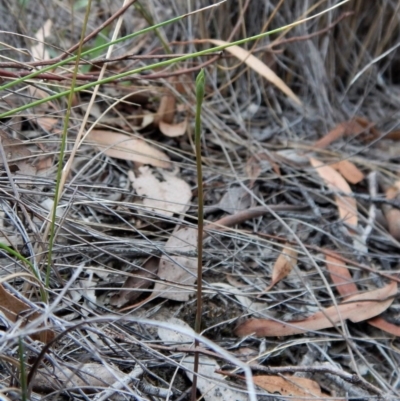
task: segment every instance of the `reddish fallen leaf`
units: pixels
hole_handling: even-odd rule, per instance
[[[25,322],[29,322],[40,317],[40,313],[36,312],[31,313],[31,308],[26,304],[12,294],[5,290],[3,286],[0,283],[0,310],[10,321],[15,322],[18,320],[25,320]],[[34,340],[38,340],[46,343],[50,341],[55,337],[55,333],[50,330],[44,330],[29,336]],[[28,314],[24,314],[23,312],[29,312]]]
[[[357,184],[362,181],[365,177],[363,173],[351,162],[348,160],[342,160],[338,162],[330,165],[339,172],[349,183],[353,184]]]
[[[323,137],[316,142],[314,143],[313,147],[319,149],[323,149],[327,147],[333,142],[339,139],[344,135],[346,130],[345,123],[340,123],[330,131]]]
[[[170,159],[165,153],[148,144],[147,142],[142,139],[134,138],[127,135],[111,131],[99,130],[92,130],[87,137],[87,141],[93,141],[98,148],[103,151],[107,156],[119,159],[127,160],[143,164],[149,164],[156,167],[169,168],[171,167]]]
[[[297,258],[298,254],[296,250],[292,248],[292,246],[288,243],[286,243],[276,261],[273,268],[272,279],[271,284],[263,291],[269,291],[277,283],[290,274],[290,273],[297,262]]]
[[[400,181],[396,181],[396,182],[385,190],[385,194],[387,199],[392,200],[396,198],[396,197],[400,195]]]
[[[396,239],[396,240],[400,240],[400,210],[392,207],[388,205],[382,205],[382,209],[386,218],[388,226],[388,230],[392,237]],[[400,190],[400,181],[396,181],[393,185],[386,189],[385,193],[388,200],[393,200],[399,198]]]
[[[400,210],[398,209],[393,208],[387,205],[384,205],[383,209],[388,225],[388,230],[392,237],[396,239],[396,240],[400,240]]]
[[[398,140],[400,140],[400,130],[396,130],[386,134],[383,138],[383,139]]]
[[[368,323],[372,326],[381,329],[381,330],[398,337],[400,337],[400,327],[392,323],[388,322],[384,319],[380,317],[376,317],[374,318],[369,320]]]
[[[353,295],[357,293],[358,289],[352,278],[351,274],[345,263],[342,260],[338,254],[337,257],[331,256],[335,253],[329,250],[330,254],[325,255],[328,271],[330,272],[330,276],[338,291],[345,298]],[[400,336],[400,327],[388,322],[384,319],[378,316],[367,321],[370,325],[395,336]]]
[[[125,281],[122,288],[118,293],[113,295],[110,300],[110,305],[120,308],[133,303],[137,298],[143,294],[143,290],[150,288],[154,283],[158,271],[159,261],[159,257],[149,257],[144,263],[141,269],[136,269],[129,274],[131,274]]]
[[[303,333],[309,331],[315,331],[331,327],[347,319],[353,322],[365,321],[382,313],[391,305],[397,292],[397,283],[394,282],[382,288],[352,296],[346,299],[346,301],[337,306],[332,306],[316,313],[306,319],[300,321],[284,322],[280,322],[268,319],[251,319],[246,321],[238,326],[235,331],[236,335],[243,336],[254,334],[260,337],[270,337],[285,336]]]
[[[284,396],[290,397],[290,401],[302,401],[306,400],[319,401],[324,401],[319,397],[323,396],[319,384],[311,379],[293,376],[273,376],[261,375],[259,376],[253,376],[253,381],[255,384],[273,394],[278,393]]]
[[[325,257],[327,268],[330,274],[331,279],[340,295],[344,297],[348,297],[358,293],[358,289],[352,278],[352,277],[345,263],[340,259],[334,257],[330,255],[326,255]]]
[[[332,191],[345,193],[351,195],[352,193],[350,186],[340,174],[331,167],[326,165],[314,158],[310,157],[309,159],[311,164],[316,170],[320,177],[324,180],[326,184]],[[355,198],[347,196],[343,196],[336,194],[335,199],[338,209],[340,218],[348,225],[355,227],[357,227],[358,220],[357,215],[357,206]]]
[[[356,117],[349,121],[342,122],[337,125],[323,137],[313,144],[314,148],[322,149],[328,147],[330,144],[339,139],[343,136],[360,137],[364,140],[369,141],[377,138],[380,136],[379,131],[375,128],[375,124],[361,117]]]

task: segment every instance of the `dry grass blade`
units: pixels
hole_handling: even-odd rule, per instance
[[[248,51],[238,46],[231,46],[225,49],[241,61],[244,62],[251,68],[266,79],[268,81],[272,83],[297,104],[301,106],[302,102],[285,83],[282,79],[277,76],[269,67]],[[207,39],[207,41],[213,44],[219,46],[229,43],[221,40],[211,39]]]

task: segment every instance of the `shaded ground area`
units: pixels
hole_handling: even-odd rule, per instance
[[[317,17],[241,46],[145,71],[101,85],[95,97],[93,86],[73,95],[61,180],[57,175],[68,98],[54,96],[71,87],[72,62],[10,87],[4,86],[45,66],[28,63],[58,58],[80,40],[87,2],[60,3],[32,1],[0,3],[6,33],[0,32],[0,121],[2,173],[0,177],[1,288],[0,386],[10,399],[20,399],[27,391],[33,399],[146,399],[189,400],[192,383],[196,277],[198,193],[194,143],[195,78],[202,65],[206,71],[206,92],[202,113],[202,151],[205,229],[204,233],[202,346],[198,394],[206,400],[249,399],[249,385],[255,383],[258,399],[397,399],[399,395],[399,304],[397,295],[400,228],[399,125],[399,17],[397,1],[375,4],[354,0],[340,6],[337,0],[323,5],[290,0],[266,2],[232,0],[115,45],[105,64],[107,49],[86,54],[79,68],[77,86],[146,66],[168,59],[170,54],[185,55],[221,44],[209,39],[231,42],[311,17]],[[100,31],[82,47],[85,52],[109,42],[116,31],[117,38],[214,3],[212,1],[135,3],[109,24],[105,22],[121,8],[123,3],[93,2],[87,32]],[[64,178],[53,235],[51,225],[56,187]],[[18,108],[50,96],[54,99],[22,110]],[[251,367],[255,379],[245,382],[246,365]]]

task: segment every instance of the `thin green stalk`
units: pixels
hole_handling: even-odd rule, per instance
[[[204,202],[203,191],[202,161],[201,156],[201,111],[205,88],[205,73],[202,68],[196,79],[196,105],[195,128],[195,139],[196,161],[198,196],[198,224],[197,263],[197,304],[195,324],[195,332],[200,334],[201,330],[202,302],[202,265],[203,243],[204,216],[203,209]],[[196,401],[197,377],[199,362],[199,354],[195,351],[194,358],[194,368],[192,388],[192,401]],[[195,349],[199,346],[198,340],[195,340]]]
[[[49,288],[50,277],[52,262],[52,253],[55,237],[55,230],[57,215],[56,216],[57,206],[59,201],[63,163],[67,139],[68,126],[72,108],[73,99],[75,91],[76,79],[79,69],[79,64],[87,25],[90,13],[91,4],[92,0],[89,0],[87,6],[83,25],[81,35],[79,47],[77,53],[76,60],[71,83],[71,88],[69,92],[68,104],[65,116],[62,136],[59,156],[59,160],[57,172],[56,185],[54,197],[54,202],[52,212],[52,218],[50,228],[50,232],[48,254],[48,259],[45,285]]]
[[[140,13],[150,26],[155,26],[154,21],[151,15],[145,8],[141,3],[140,1],[135,1],[134,6]],[[155,33],[158,38],[160,41],[164,49],[167,54],[171,54],[172,53],[171,49],[158,29],[155,29]]]
[[[147,28],[141,30],[107,43],[98,46],[81,53],[79,57],[83,57],[91,53],[100,51],[112,45],[120,43],[124,41],[150,32],[157,29],[185,18],[188,14],[180,16]],[[42,68],[26,76],[16,80],[14,80],[0,87],[0,91],[7,89],[18,84],[26,82],[26,80],[33,78],[40,74],[53,70],[66,64],[69,64],[77,59],[77,54],[61,61],[51,65]]]
[[[25,366],[24,347],[23,340],[20,336],[19,339],[19,344],[18,348],[20,367],[20,377],[21,397],[22,401],[27,401],[28,399],[27,394],[27,379]]]
[[[22,262],[26,263],[29,267],[32,273],[38,281],[38,282],[40,286],[40,293],[42,302],[47,303],[48,299],[47,293],[42,284],[41,283],[41,279],[33,264],[27,259],[18,252],[13,249],[5,244],[1,242],[0,243],[0,249],[2,249],[8,253],[10,255],[14,257]]]
[[[95,86],[113,82],[113,81],[146,71],[168,66],[178,62],[220,51],[232,46],[244,44],[277,33],[315,18],[331,10],[340,6],[350,0],[345,0],[340,3],[322,12],[312,16],[276,29],[247,38],[208,49],[193,53],[145,66],[93,82],[74,88],[74,92],[78,92],[89,89]],[[4,113],[0,114],[0,119],[11,116],[16,113],[41,104],[58,99],[64,96],[69,95],[72,89],[70,89],[19,107]],[[111,44],[118,43],[129,38],[142,34],[176,21],[182,19],[189,14],[181,16],[145,29],[136,33],[127,36],[82,53],[82,56],[94,51],[110,46]],[[18,83],[25,82],[29,79],[34,77],[39,74],[57,67],[76,59],[76,55],[74,57],[67,59],[22,78],[11,82],[0,87],[0,91],[8,88]]]

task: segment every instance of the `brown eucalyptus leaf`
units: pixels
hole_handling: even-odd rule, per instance
[[[149,164],[155,167],[170,168],[171,164],[169,157],[163,152],[148,144],[144,139],[131,137],[127,135],[111,131],[99,130],[93,130],[87,135],[87,140],[94,142],[97,148],[104,152],[107,156],[119,159],[127,160],[143,164]]]
[[[309,159],[311,164],[319,175],[324,181],[327,186],[334,192],[342,192],[351,195],[352,192],[350,187],[341,174],[331,167],[314,158],[310,157]],[[348,196],[343,196],[336,193],[335,199],[340,218],[349,226],[357,227],[358,220],[357,215],[357,206],[355,198]]]
[[[345,263],[339,258],[335,258],[332,254],[334,252],[331,252],[331,255],[326,255],[325,258],[327,268],[330,274],[331,279],[340,295],[344,297],[351,296],[358,293],[358,289]]]
[[[316,313],[306,319],[299,321],[283,322],[267,319],[250,319],[239,325],[235,331],[236,335],[243,336],[254,334],[260,337],[287,336],[302,333],[309,331],[315,331],[331,327],[347,319],[353,322],[358,322],[367,320],[380,314],[386,310],[392,303],[397,292],[397,283],[393,282],[385,287],[356,295],[347,298],[345,302],[337,306],[332,306]]]
[[[363,173],[359,170],[357,166],[350,161],[348,160],[342,160],[338,162],[331,165],[334,169],[338,171],[349,183],[353,184],[357,184],[362,181],[365,177]]]
[[[290,401],[302,401],[306,400],[315,401],[323,401],[321,389],[318,383],[310,379],[301,377],[291,376],[273,376],[261,375],[259,376],[253,376],[253,380],[255,384],[271,393],[278,393],[284,396],[290,397]]]
[[[168,123],[164,121],[160,121],[159,126],[160,131],[165,135],[169,137],[176,137],[184,135],[186,133],[188,125],[188,120],[186,119],[181,122],[177,123]]]
[[[276,284],[290,274],[290,273],[297,262],[297,258],[298,254],[296,250],[288,243],[286,243],[276,261],[273,268],[272,279],[271,284],[264,291],[269,291]]]

